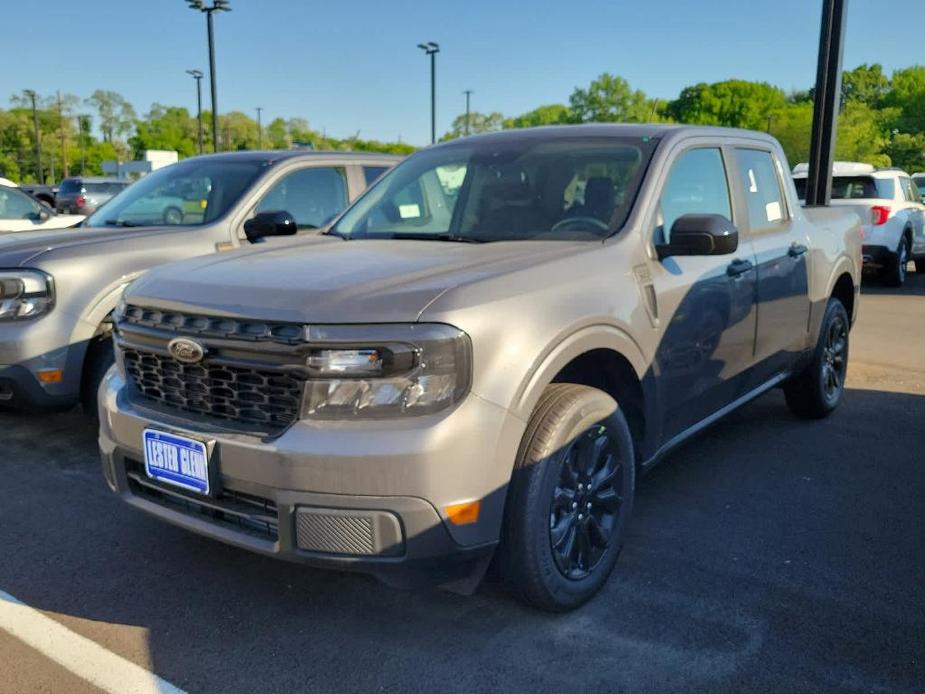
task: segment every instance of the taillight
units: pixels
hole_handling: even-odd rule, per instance
[[[84,195],[80,195],[76,198],[75,203],[76,207],[80,208],[84,206],[86,202],[86,198]]]
[[[875,226],[885,224],[889,217],[891,212],[890,207],[877,205],[871,208],[872,216],[872,224]]]

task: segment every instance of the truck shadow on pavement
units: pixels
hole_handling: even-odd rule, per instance
[[[611,580],[596,599],[572,614],[552,616],[519,605],[489,581],[471,598],[435,591],[397,591],[362,576],[316,570],[267,559],[199,537],[133,511],[108,491],[100,473],[92,427],[77,413],[35,418],[0,413],[4,453],[0,460],[0,588],[39,609],[84,620],[71,627],[92,638],[102,629],[117,652],[121,625],[146,629],[150,667],[160,676],[189,691],[400,691],[545,690],[578,685],[639,691],[710,689],[913,690],[925,674],[920,654],[925,618],[915,596],[920,587],[925,536],[925,470],[921,465],[921,427],[925,396],[850,389],[839,413],[821,422],[798,421],[788,414],[779,391],[763,397],[677,450],[638,484],[636,506],[625,549]]]

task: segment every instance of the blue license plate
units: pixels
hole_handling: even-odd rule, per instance
[[[147,429],[143,432],[144,455],[146,473],[151,478],[175,486],[207,495],[210,491],[209,476],[208,454],[206,445],[202,442],[159,431]]]

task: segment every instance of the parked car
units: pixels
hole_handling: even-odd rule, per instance
[[[832,206],[847,208],[857,213],[863,223],[864,233],[863,255],[865,271],[878,275],[891,286],[900,286],[905,282],[908,262],[914,259],[917,272],[925,272],[925,207],[920,193],[909,174],[899,169],[876,169],[868,164],[848,162],[836,162],[833,169]],[[804,199],[808,168],[805,163],[795,166],[793,174],[800,199]]]
[[[23,184],[18,187],[28,194],[53,210],[56,210],[55,200],[56,202],[57,187],[43,184]]]
[[[638,472],[650,468],[666,451],[761,393],[782,385],[790,408],[800,417],[825,417],[841,400],[861,270],[861,227],[853,212],[800,208],[780,144],[760,132],[682,126],[591,125],[508,131],[452,141],[415,153],[380,180],[323,235],[159,268],[129,285],[115,317],[118,364],[100,386],[100,439],[105,479],[126,502],[166,521],[255,552],[324,567],[368,572],[390,583],[447,582],[473,587],[495,552],[500,574],[515,593],[543,609],[562,610],[580,605],[605,584],[624,542]]]
[[[57,193],[55,205],[59,212],[88,215],[96,210],[130,185],[130,181],[115,178],[93,177],[75,177],[62,180]]]
[[[913,181],[916,185],[919,191],[920,196],[925,196],[925,172],[914,173],[912,177]]]
[[[0,184],[0,233],[39,230],[60,229],[73,226],[81,222],[84,217],[69,215],[57,214],[51,209],[17,187],[11,187]]]
[[[366,172],[391,168],[398,158],[375,154],[301,152],[239,152],[196,157],[155,171],[123,191],[99,211],[85,218],[77,230],[0,236],[0,405],[32,409],[68,407],[80,400],[95,414],[97,385],[112,361],[111,313],[125,285],[160,263],[247,246],[249,232],[256,241],[262,228],[279,226],[307,230],[324,225],[365,189]],[[135,212],[142,208],[159,210],[155,202],[180,190],[196,191],[198,215],[186,215],[176,224],[168,226],[156,211],[147,218]]]

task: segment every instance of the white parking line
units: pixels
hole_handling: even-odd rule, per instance
[[[95,642],[78,634],[10,595],[0,590],[0,628],[86,681],[105,691],[132,694],[185,694],[183,691],[141,667],[107,650]]]

